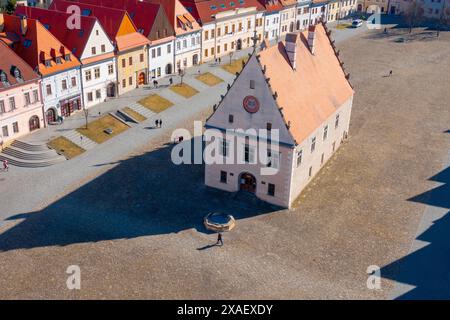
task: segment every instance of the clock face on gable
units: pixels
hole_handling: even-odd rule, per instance
[[[250,113],[256,113],[259,109],[260,105],[258,100],[256,97],[252,96],[246,96],[243,101],[243,106],[246,111]]]

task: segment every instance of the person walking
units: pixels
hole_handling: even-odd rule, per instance
[[[390,70],[389,75],[389,77],[392,76],[393,72],[394,71]]]
[[[159,126],[161,129],[162,125],[162,121],[163,120],[159,119]]]
[[[5,171],[9,171],[9,167],[8,160],[4,159],[3,162],[3,170]]]
[[[218,58],[219,64],[221,64],[221,57]]]
[[[223,242],[221,233],[218,233],[218,237],[217,240],[216,245],[219,245],[219,242],[221,246],[223,246]]]
[[[156,118],[155,123],[155,128],[158,128],[159,122]]]
[[[173,84],[173,80],[171,76],[169,79],[169,84],[172,85]]]

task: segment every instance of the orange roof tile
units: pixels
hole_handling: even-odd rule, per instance
[[[141,34],[137,32],[133,32],[135,33],[131,33],[116,37],[116,41],[118,52],[122,51],[140,46],[142,46],[150,43],[150,42],[146,37]]]
[[[284,43],[281,42],[277,45],[260,52],[260,64],[266,67],[266,77],[270,79],[271,89],[277,93],[277,102],[287,122],[290,122],[290,131],[298,144],[320,126],[338,109],[353,96],[354,92],[346,78],[332,47],[323,25],[317,25],[315,29],[315,50],[314,55],[310,52],[307,42],[308,31],[304,31],[297,39],[297,48],[296,71],[293,70],[286,53]]]
[[[80,66],[79,60],[59,41],[38,21],[33,19],[25,19],[27,26],[25,34],[22,34],[21,27],[21,20],[25,18],[3,14],[4,23],[3,38],[0,34],[0,39],[6,43],[15,42],[12,49],[34,69],[39,71],[42,75],[46,75]],[[67,62],[63,57],[58,64],[55,58],[61,56],[61,50],[69,55]],[[50,60],[50,65],[46,66],[44,60]]]

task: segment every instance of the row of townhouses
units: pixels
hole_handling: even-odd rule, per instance
[[[40,7],[19,5],[13,15],[0,14],[0,41],[6,56],[21,59],[21,64],[8,58],[0,71],[2,86],[0,93],[0,111],[1,143],[7,142],[66,117],[79,110],[86,109],[110,98],[116,97],[164,76],[176,74],[181,70],[224,56],[230,56],[233,52],[252,46],[255,35],[257,41],[277,41],[288,33],[304,29],[323,20],[333,21],[347,15],[356,10],[356,0],[316,1],[304,0],[119,0],[55,0],[45,2],[45,9]],[[25,74],[23,64],[32,69],[38,87],[31,90],[27,80],[20,80],[15,73]]]

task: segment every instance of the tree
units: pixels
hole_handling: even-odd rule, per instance
[[[11,14],[13,14],[15,10],[16,6],[16,4],[17,0],[8,0],[6,5],[5,8],[6,13]]]
[[[185,75],[185,71],[183,69],[179,68],[178,70],[178,74],[179,74],[181,80],[180,84],[183,85],[183,78]]]
[[[88,129],[88,122],[89,110],[85,108],[83,108],[83,110],[85,118],[85,128]]]
[[[405,11],[404,16],[409,28],[409,33],[412,33],[412,28],[416,25],[421,21],[423,17],[424,11],[422,3],[419,2],[419,0],[414,0],[410,1],[412,2],[408,9]]]

